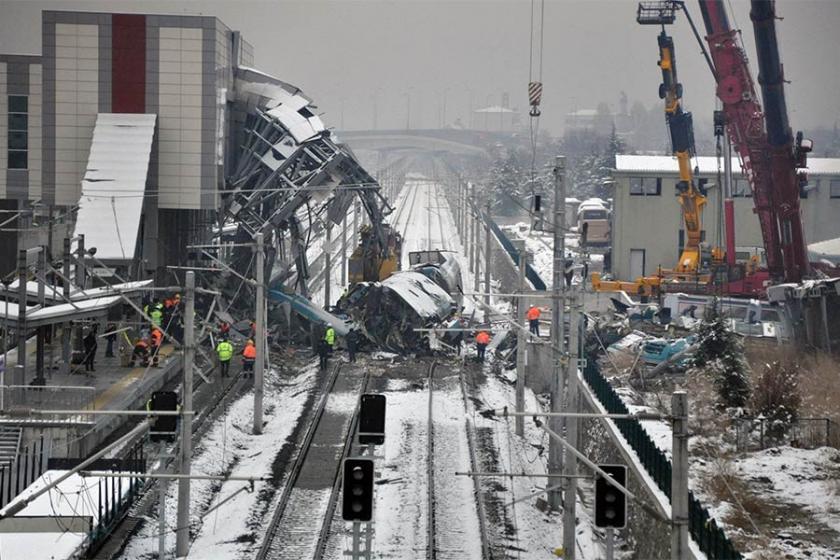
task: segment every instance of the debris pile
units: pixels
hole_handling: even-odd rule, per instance
[[[446,291],[427,277],[417,272],[406,271],[396,273],[382,282],[361,282],[339,300],[338,307],[347,312],[366,337],[383,350],[402,353],[424,349],[428,337],[416,330],[437,326],[456,312],[456,303]]]

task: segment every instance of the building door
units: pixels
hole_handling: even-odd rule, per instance
[[[629,280],[633,280],[645,274],[645,249],[630,249],[630,273]]]

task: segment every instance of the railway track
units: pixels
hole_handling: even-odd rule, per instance
[[[475,543],[470,541],[468,533],[463,530],[463,519],[466,514],[465,508],[461,507],[454,508],[447,495],[441,494],[439,500],[438,481],[444,480],[458,469],[457,457],[451,450],[447,453],[446,447],[459,436],[451,431],[442,431],[434,429],[435,373],[440,364],[435,360],[429,367],[428,376],[428,426],[427,430],[428,444],[427,476],[428,492],[427,549],[426,556],[427,560],[459,560],[472,557],[475,552]],[[487,560],[494,558],[488,538],[484,506],[477,479],[472,479],[473,489],[472,496],[476,511],[482,559]],[[475,472],[478,459],[476,454],[475,437],[470,423],[467,418],[464,427],[470,462],[470,470]],[[459,374],[461,400],[465,411],[470,410],[463,375]],[[452,398],[441,394],[441,399]],[[446,492],[456,493],[449,487]],[[444,452],[438,454],[439,446]]]
[[[399,208],[396,216],[393,222],[394,227],[398,226],[403,217],[408,217],[404,221],[402,229],[400,233],[404,241],[406,239],[406,235],[410,221],[410,219],[413,213],[419,189],[416,184],[411,189],[411,193],[406,192],[406,196]],[[409,205],[405,205],[406,199],[410,196],[412,201]],[[405,213],[406,208],[408,208],[408,214]]]
[[[351,369],[347,364],[337,364],[324,383],[321,396],[312,412],[300,449],[291,466],[279,499],[273,513],[264,539],[256,558],[260,560],[301,560],[310,558],[321,559],[326,548],[339,494],[342,461],[349,453],[358,420],[358,397],[352,411],[347,414],[346,400],[340,393],[359,395],[366,390],[370,376],[368,368]],[[335,396],[337,402],[331,406],[330,396]],[[340,375],[343,368],[347,375]]]

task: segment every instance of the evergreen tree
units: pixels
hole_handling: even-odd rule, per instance
[[[691,366],[710,376],[718,393],[719,404],[726,408],[739,408],[746,406],[751,393],[748,375],[748,365],[743,356],[743,344],[739,336],[727,328],[725,319],[718,313],[716,303],[707,308],[707,314],[698,331],[699,344],[693,356]]]

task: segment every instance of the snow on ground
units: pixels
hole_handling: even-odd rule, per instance
[[[231,405],[224,416],[218,418],[205,436],[196,446],[192,463],[192,474],[265,477],[272,475],[272,465],[276,456],[291,434],[314,382],[317,364],[310,364],[293,377],[285,378],[273,369],[267,373],[264,401],[264,434],[257,436],[252,434],[253,392],[248,392]],[[208,559],[251,558],[262,537],[259,529],[265,530],[264,505],[258,502],[257,497],[268,488],[268,482],[257,482],[253,493],[243,492],[202,519],[203,512],[249,483],[240,481],[219,482],[213,481],[193,481],[191,485],[191,532],[196,535],[190,551],[190,557]],[[149,520],[129,542],[121,557],[127,560],[156,557],[158,544],[158,522]],[[172,529],[176,524],[177,482],[168,485],[166,507],[168,528]],[[174,556],[175,536],[171,532],[167,537],[167,550]]]
[[[427,521],[426,509],[427,491],[426,483],[427,443],[426,413],[423,404],[427,394],[425,390],[385,392],[388,401],[385,445],[378,449],[378,454],[384,454],[376,468],[381,474],[376,490],[376,530],[375,549],[379,558],[425,557]]]
[[[546,488],[546,479],[539,476],[547,473],[548,436],[527,417],[525,423],[525,438],[518,438],[514,432],[515,422],[513,418],[489,419],[473,413],[473,418],[477,430],[490,430],[497,451],[500,471],[533,474],[534,478],[524,477],[497,479],[509,491],[499,494],[504,503],[509,503]],[[522,558],[553,558],[552,549],[562,546],[562,517],[558,514],[547,515],[536,508],[537,497],[546,499],[543,493],[509,507],[510,519],[518,529],[509,546],[525,549],[530,555]],[[603,548],[593,530],[594,522],[590,519],[591,505],[582,501],[579,488],[576,512],[578,520],[577,535],[577,557],[583,560],[603,558]],[[489,365],[484,369],[488,376],[477,395],[481,402],[480,407],[490,409],[515,408],[514,386],[489,373]],[[525,409],[541,411],[542,407],[531,390],[526,388]],[[579,487],[585,486],[579,480]]]
[[[824,447],[808,450],[784,446],[736,456],[722,466],[713,462],[692,465],[692,472],[705,477],[718,475],[723,468],[748,489],[748,494],[739,489],[740,505],[729,493],[723,499],[709,495],[707,489],[701,489],[697,496],[709,506],[716,519],[723,519],[728,533],[740,535],[750,542],[747,558],[768,558],[760,553],[792,559],[817,559],[824,560],[840,558],[840,450]],[[744,514],[741,505],[745,506],[750,513]]]

